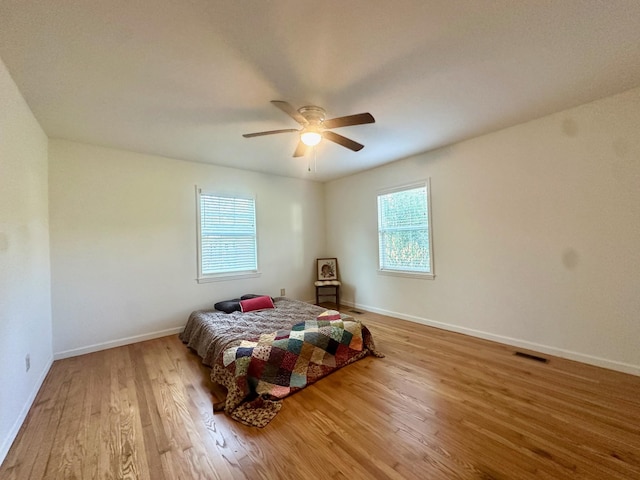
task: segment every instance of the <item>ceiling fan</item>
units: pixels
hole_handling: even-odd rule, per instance
[[[284,129],[245,134],[242,136],[248,138],[281,133],[298,132],[300,139],[292,157],[299,157],[304,156],[308,148],[316,145],[324,138],[354,151],[360,151],[364,145],[331,131],[330,129],[372,123],[376,121],[370,113],[362,113],[325,120],[326,111],[322,108],[317,106],[304,106],[296,109],[285,101],[273,100],[272,104],[287,114],[301,125],[301,129]]]

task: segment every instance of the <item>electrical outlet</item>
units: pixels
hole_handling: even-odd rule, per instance
[[[281,288],[280,292],[280,296],[285,296],[285,288]]]
[[[30,354],[27,354],[25,357],[25,363],[26,371],[27,373],[30,369]]]

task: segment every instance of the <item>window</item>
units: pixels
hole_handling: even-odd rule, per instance
[[[228,279],[235,277],[258,276],[257,262],[257,244],[255,198],[239,196],[230,196],[207,193],[197,188],[198,218],[199,264],[198,281],[208,281]]]
[[[379,272],[385,273],[433,278],[433,259],[431,243],[431,232],[429,190],[428,181],[419,184],[415,184],[384,191],[378,194]]]

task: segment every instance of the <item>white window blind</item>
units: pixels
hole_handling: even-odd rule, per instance
[[[216,195],[203,192],[198,189],[199,207],[200,270],[199,277],[213,276],[223,274],[257,272],[257,246],[255,198]]]
[[[398,272],[433,275],[430,230],[429,207],[429,199],[427,183],[403,187],[378,194],[379,267],[381,272]]]

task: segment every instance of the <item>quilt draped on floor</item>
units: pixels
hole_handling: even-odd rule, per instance
[[[338,312],[328,311],[311,320],[299,323],[288,329],[278,330],[250,340],[243,340],[237,345],[226,349],[214,364],[212,378],[227,388],[228,392],[224,407],[225,411],[235,419],[247,425],[262,427],[269,423],[281,408],[281,399],[299,390],[332,372],[371,353],[379,357],[369,330],[358,321],[341,319]]]

